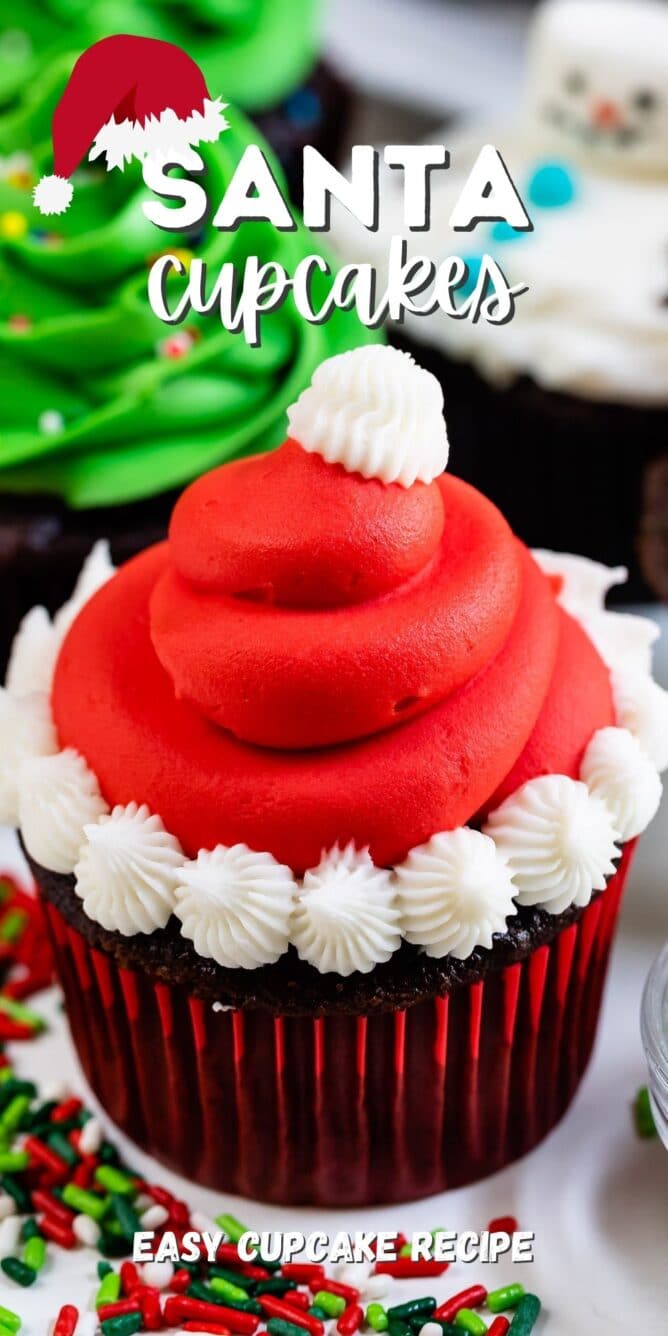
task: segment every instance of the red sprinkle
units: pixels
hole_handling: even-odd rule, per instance
[[[42,1188],[37,1188],[31,1194],[31,1200],[33,1209],[38,1212],[43,1212],[66,1228],[70,1227],[75,1217],[74,1213],[61,1201],[51,1193]]]
[[[190,1213],[186,1204],[180,1200],[173,1199],[170,1206],[170,1222],[179,1227],[184,1228],[188,1228],[190,1221]]]
[[[140,1314],[140,1308],[138,1302],[134,1299],[125,1298],[114,1302],[103,1304],[97,1309],[97,1315],[100,1322],[129,1314]]]
[[[463,1308],[475,1309],[483,1305],[487,1297],[487,1289],[481,1285],[477,1285],[464,1290],[453,1296],[437,1308],[430,1320],[452,1322],[459,1311]]]
[[[230,1336],[229,1329],[221,1325],[210,1322],[205,1322],[202,1320],[192,1320],[183,1323],[183,1330],[191,1332],[212,1333],[216,1336]]]
[[[45,1166],[55,1175],[69,1177],[69,1168],[65,1160],[36,1136],[28,1136],[25,1141],[24,1148],[30,1154],[31,1159]]]
[[[52,1331],[52,1336],[74,1336],[79,1317],[79,1311],[72,1305],[67,1304],[61,1308]]]
[[[148,1287],[136,1291],[136,1296],[141,1311],[144,1329],[151,1332],[160,1331],[163,1326],[161,1303],[158,1291]]]
[[[324,1336],[324,1324],[320,1319],[308,1313],[292,1307],[282,1299],[270,1294],[259,1294],[258,1300],[264,1312],[272,1317],[281,1319],[302,1327],[313,1336]]]
[[[408,1257],[402,1257],[393,1262],[377,1262],[374,1269],[374,1274],[384,1274],[393,1276],[397,1278],[405,1278],[435,1276],[440,1276],[448,1269],[449,1263],[419,1260],[415,1261]]]
[[[163,1314],[168,1324],[174,1325],[185,1318],[201,1318],[227,1326],[230,1332],[239,1333],[243,1336],[253,1336],[259,1325],[259,1318],[253,1314],[198,1300],[185,1295],[176,1295],[167,1299]]]
[[[488,1329],[487,1336],[506,1336],[510,1329],[510,1323],[509,1319],[502,1315],[498,1315]]]
[[[510,1216],[495,1218],[488,1224],[487,1229],[489,1233],[503,1233],[511,1235],[518,1231],[518,1222],[514,1217]]]
[[[292,1279],[298,1283],[305,1283],[318,1282],[318,1288],[325,1275],[324,1267],[318,1264],[296,1263],[285,1263],[281,1269],[281,1274],[286,1278]]]
[[[132,1261],[127,1260],[122,1263],[120,1270],[121,1287],[124,1295],[131,1296],[134,1290],[142,1287],[142,1282],[137,1268]]]
[[[11,1041],[23,1041],[33,1039],[36,1033],[27,1025],[17,1022],[4,1015],[0,1015],[0,1042]]]
[[[341,1336],[353,1336],[359,1329],[363,1321],[364,1313],[362,1307],[355,1303],[351,1303],[340,1316],[337,1322],[337,1330]]]
[[[95,1173],[99,1163],[96,1157],[86,1155],[76,1167],[72,1175],[72,1180],[77,1186],[87,1189],[92,1186]]]
[[[77,1115],[82,1110],[82,1101],[76,1097],[71,1097],[58,1105],[52,1112],[50,1116],[50,1121],[54,1122],[67,1121]]]
[[[311,1304],[311,1298],[304,1290],[292,1290],[286,1292],[282,1297],[284,1303],[288,1304],[289,1306],[304,1310],[308,1309]]]
[[[151,1185],[142,1183],[140,1186],[140,1191],[145,1191],[157,1204],[161,1205],[170,1210],[174,1201],[173,1195],[166,1189],[157,1185]]]
[[[39,1218],[38,1223],[41,1233],[53,1242],[66,1249],[73,1249],[77,1241],[72,1229],[51,1216],[46,1215]]]
[[[169,1288],[177,1294],[185,1293],[189,1287],[192,1279],[190,1274],[186,1269],[182,1269],[175,1272],[170,1283]]]
[[[359,1290],[355,1288],[326,1277],[321,1283],[312,1282],[310,1287],[313,1292],[320,1290],[324,1291],[345,1299],[347,1303],[356,1303],[359,1298]]]

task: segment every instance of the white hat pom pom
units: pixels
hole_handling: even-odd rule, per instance
[[[56,215],[64,213],[69,207],[73,194],[73,187],[69,179],[54,174],[43,177],[34,188],[33,199],[35,205],[43,215]]]

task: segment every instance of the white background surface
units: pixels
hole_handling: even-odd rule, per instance
[[[283,1209],[218,1196],[180,1181],[127,1145],[129,1161],[211,1216],[229,1208],[252,1229],[348,1230],[401,1228],[406,1234],[417,1228],[483,1229],[494,1215],[514,1214],[521,1229],[536,1231],[536,1259],[532,1265],[455,1265],[441,1279],[414,1287],[417,1293],[435,1292],[441,1300],[469,1284],[483,1282],[489,1289],[514,1278],[540,1295],[546,1308],[535,1336],[664,1336],[668,1328],[668,1156],[658,1141],[644,1142],[635,1137],[629,1107],[636,1089],[647,1081],[639,1035],[639,1007],[644,980],[654,955],[668,935],[668,897],[666,887],[667,802],[641,844],[631,876],[605,1002],[603,1021],[594,1059],[573,1107],[549,1139],[524,1160],[479,1185],[401,1207],[339,1212]],[[23,1336],[46,1336],[49,1320],[65,1300],[87,1307],[94,1296],[96,1255],[82,1251],[66,1256],[60,1252],[32,1290],[23,1291],[0,1278],[0,1301],[24,1315]],[[47,1006],[53,1028],[34,1044],[15,1046],[17,1067],[28,1076],[38,1075],[42,1082],[66,1078],[77,1088],[82,1086],[61,1015],[52,999]],[[660,614],[666,640],[657,657],[658,676],[668,686],[668,613]],[[0,842],[0,864],[6,867],[11,848],[6,834]],[[412,1291],[404,1282],[394,1303]],[[189,1092],[183,1092],[185,1119]]]

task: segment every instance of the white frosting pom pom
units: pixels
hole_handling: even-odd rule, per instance
[[[103,815],[96,822],[85,826],[86,842],[82,845],[79,860],[74,870],[76,891],[88,916],[106,929],[128,936],[138,933],[149,933],[165,927],[173,911],[178,870],[183,860],[183,853],[176,838],[166,831],[159,817],[151,814],[147,806],[131,803],[126,806],[116,806],[109,815]]]
[[[103,539],[96,542],[84,561],[71,597],[57,612],[54,619],[54,626],[57,633],[59,646],[78,614],[94,595],[116,573],[111,558],[109,543]]]
[[[66,178],[55,174],[42,177],[33,190],[33,201],[35,205],[43,215],[59,215],[67,211],[71,202],[73,194],[73,188],[71,182]]]
[[[642,672],[619,671],[612,673],[612,684],[617,724],[633,734],[660,773],[668,768],[668,692],[664,689],[647,674]]]
[[[74,870],[85,836],[84,831],[87,824],[94,822],[109,809],[100,792],[97,779],[78,752],[70,748],[49,756],[33,758],[22,763],[19,779],[19,822],[24,843],[29,854],[40,865],[54,872],[69,874]]]
[[[306,873],[295,906],[291,928],[291,939],[301,957],[322,973],[337,973],[345,978],[354,972],[369,973],[376,965],[388,960],[401,944],[400,917],[390,872],[374,865],[367,850],[357,850],[352,842],[343,849],[336,847],[323,856],[319,865]]]
[[[0,748],[0,822],[16,827],[19,822],[19,773],[22,763],[29,758],[50,755],[58,750],[56,731],[52,719],[48,697],[43,693],[33,693],[22,696],[11,695],[5,688],[0,688],[0,736],[2,740]]]
[[[460,959],[467,959],[476,947],[492,948],[494,933],[506,932],[506,920],[517,912],[513,900],[515,892],[507,862],[488,835],[464,827],[448,832],[437,834],[427,843],[412,850],[397,871],[403,934],[408,941],[423,947],[427,955],[438,958],[450,955]]]
[[[192,941],[198,955],[215,960],[222,967],[251,969],[275,962],[288,949],[289,927],[296,887],[292,872],[266,852],[255,852],[242,843],[229,847],[219,845],[212,851],[201,851],[196,859],[183,864],[178,870],[175,911],[181,922],[183,936]]]
[[[584,620],[592,614],[603,610],[607,594],[613,587],[625,583],[628,578],[628,570],[621,566],[613,568],[584,557],[535,548],[531,553],[546,575],[560,577],[563,582],[556,599],[564,609],[577,620]]]
[[[290,434],[305,451],[320,454],[325,460],[366,477],[409,487],[417,480],[430,484],[447,467],[449,448],[443,412],[443,392],[435,377],[417,365],[409,354],[384,346],[367,346],[342,353],[323,362],[314,373],[311,384],[288,410]]]
[[[23,618],[12,643],[5,680],[7,689],[13,695],[18,696],[36,692],[49,693],[58,650],[58,639],[48,612],[43,606],[34,606]]]
[[[581,767],[581,777],[592,794],[604,801],[610,812],[616,829],[622,840],[630,840],[645,830],[657,812],[662,794],[662,784],[652,762],[637,739],[627,729],[608,727],[596,732],[586,750]]]
[[[490,815],[485,828],[509,863],[516,889],[515,898],[520,905],[543,907],[553,914],[560,914],[571,906],[584,907],[589,903],[593,892],[603,890],[615,870],[614,859],[620,854],[615,842],[619,837],[608,809],[600,799],[590,794],[585,784],[561,775],[548,775],[527,782]]]

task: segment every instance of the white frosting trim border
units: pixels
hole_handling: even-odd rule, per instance
[[[27,685],[35,686],[35,665],[31,663],[31,639],[43,665],[55,666],[64,628],[112,571],[99,546],[87,563],[73,599],[50,624],[30,612],[20,628],[7,687],[0,690],[9,722],[0,759],[0,791],[10,795],[11,816],[30,809],[30,780],[40,756],[53,758],[41,771],[41,810],[48,801],[48,775],[67,775],[71,785],[81,776],[82,792],[69,808],[54,796],[57,815],[46,834],[33,819],[21,828],[28,851],[40,862],[47,847],[54,872],[74,872],[76,890],[89,917],[107,929],[129,935],[163,928],[173,912],[197,951],[228,967],[255,968],[277,959],[290,944],[320,972],[367,972],[391,957],[403,938],[423,948],[431,957],[465,959],[478,947],[489,949],[519,905],[537,905],[555,914],[586,905],[613,873],[621,842],[640,834],[654,816],[662,792],[658,772],[668,761],[668,695],[651,678],[648,660],[656,626],[647,620],[603,610],[604,593],[618,573],[582,559],[541,552],[534,555],[547,574],[564,580],[556,599],[588,631],[607,619],[599,650],[609,665],[618,701],[618,726],[601,729],[590,739],[578,781],[554,774],[529,781],[490,814],[483,832],[468,827],[437,833],[393,869],[375,868],[367,850],[333,848],[299,881],[269,854],[239,845],[202,851],[189,861],[159,818],[138,802],[108,810],[84,761],[70,750],[56,761],[55,731],[44,718],[47,695],[19,691],[19,662]],[[230,873],[239,870],[251,894],[237,902],[230,899]],[[89,879],[90,863],[104,859],[104,876]],[[109,840],[110,833],[128,831],[132,840]],[[34,728],[25,717],[35,705]]]

